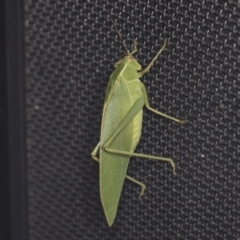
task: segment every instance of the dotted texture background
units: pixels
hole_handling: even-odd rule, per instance
[[[240,99],[240,53],[240,4],[237,0],[220,1],[216,0],[192,1],[107,1],[105,5],[120,30],[130,50],[134,39],[138,41],[138,51],[135,56],[143,66],[147,65],[163,43],[164,38],[168,39],[167,47],[155,63],[152,69],[142,79],[148,91],[151,106],[165,113],[186,120],[187,124],[181,125],[155,115],[145,109],[144,114],[142,136],[136,152],[169,157],[173,158],[177,166],[177,176],[173,176],[170,164],[145,159],[131,158],[128,174],[145,183],[147,187],[145,196],[139,201],[139,187],[127,180],[124,185],[115,223],[110,229],[107,225],[99,197],[99,165],[91,159],[90,153],[99,140],[102,108],[106,86],[114,64],[124,53],[124,48],[100,1],[59,1],[54,0],[42,1],[25,1],[25,27],[27,127],[29,236],[29,240],[127,239],[240,239]]]

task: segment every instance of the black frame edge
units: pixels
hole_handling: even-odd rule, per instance
[[[10,214],[9,181],[9,173],[8,150],[8,137],[7,114],[8,111],[7,106],[7,90],[6,67],[6,38],[5,15],[5,2],[0,0],[0,67],[0,74],[1,78],[0,85],[0,141],[0,184],[1,193],[0,204],[0,239],[10,239]]]
[[[26,148],[25,115],[25,93],[24,60],[24,1],[10,0],[5,0],[6,20],[6,43],[7,65],[8,111],[8,146],[9,163],[10,201],[10,240],[28,240],[27,215],[27,168]]]

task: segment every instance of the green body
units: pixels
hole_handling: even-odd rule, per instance
[[[150,107],[145,87],[139,79],[149,70],[153,63],[166,46],[166,40],[163,46],[145,70],[141,70],[141,66],[132,55],[136,50],[126,56],[115,64],[115,71],[111,74],[106,93],[103,110],[100,141],[92,152],[92,158],[100,163],[100,190],[101,200],[106,218],[109,226],[113,224],[116,215],[121,193],[125,179],[126,178],[140,185],[142,189],[140,196],[144,194],[145,185],[129,176],[126,175],[130,157],[133,156],[141,157],[170,162],[175,174],[175,166],[173,160],[169,158],[133,153],[139,141],[141,135],[142,121],[142,109],[144,105],[151,111],[159,115],[163,116],[180,123],[184,123],[184,121],[179,120],[157,111]]]
[[[101,147],[105,144],[121,123],[124,117],[133,106],[135,102],[141,98],[143,99],[143,95],[139,79],[141,75],[136,71],[141,70],[141,67],[134,58],[130,56],[127,56],[116,65],[116,70],[111,74],[103,110],[100,145]],[[129,162],[130,156],[119,155],[107,152],[102,149],[100,151],[100,193],[104,211],[108,213],[107,217],[111,223],[114,220],[116,213]],[[108,146],[109,148],[114,149],[122,150],[133,153],[140,138],[142,123],[142,108],[144,104],[142,100],[142,105],[139,109],[139,111],[129,124],[120,132]]]

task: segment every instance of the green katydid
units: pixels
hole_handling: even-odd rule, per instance
[[[130,158],[132,156],[157,160],[165,161],[170,163],[173,169],[175,175],[175,165],[172,159],[164,157],[153,156],[134,152],[141,135],[143,109],[144,105],[149,110],[159,115],[167,118],[179,123],[185,123],[185,121],[174,118],[158,111],[150,107],[145,86],[139,79],[146,73],[147,73],[157,58],[165,48],[167,41],[165,40],[163,45],[156,55],[147,67],[142,70],[141,66],[132,55],[137,51],[136,42],[134,42],[134,50],[130,54],[125,45],[127,53],[123,58],[114,65],[115,69],[110,78],[107,88],[104,102],[102,118],[100,141],[91,153],[93,159],[100,163],[100,192],[101,200],[108,225],[112,226],[116,216],[119,201],[125,178],[137,184],[141,187],[141,192],[139,198],[143,195],[146,187],[144,184],[127,175],[126,174]],[[120,32],[117,31],[121,39],[122,39]]]

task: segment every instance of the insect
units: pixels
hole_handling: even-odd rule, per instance
[[[134,151],[139,141],[141,134],[143,111],[144,106],[149,110],[159,115],[167,118],[179,123],[185,123],[185,121],[174,118],[158,111],[150,107],[145,86],[139,79],[146,73],[147,73],[155,61],[165,48],[168,40],[165,40],[163,45],[152,60],[144,70],[133,56],[137,51],[136,41],[134,44],[133,52],[129,52],[126,46],[123,42],[127,52],[125,56],[114,65],[115,69],[111,75],[107,86],[103,109],[102,118],[100,140],[96,147],[92,150],[91,157],[100,164],[100,195],[102,204],[108,225],[111,226],[114,222],[116,215],[121,193],[125,178],[137,184],[141,187],[140,198],[144,193],[146,186],[142,183],[126,174],[130,158],[132,156],[169,162],[173,169],[175,175],[175,165],[172,159],[164,157],[154,156],[139,153],[135,153]],[[122,39],[120,32],[117,29],[112,19],[110,18],[120,37]]]

